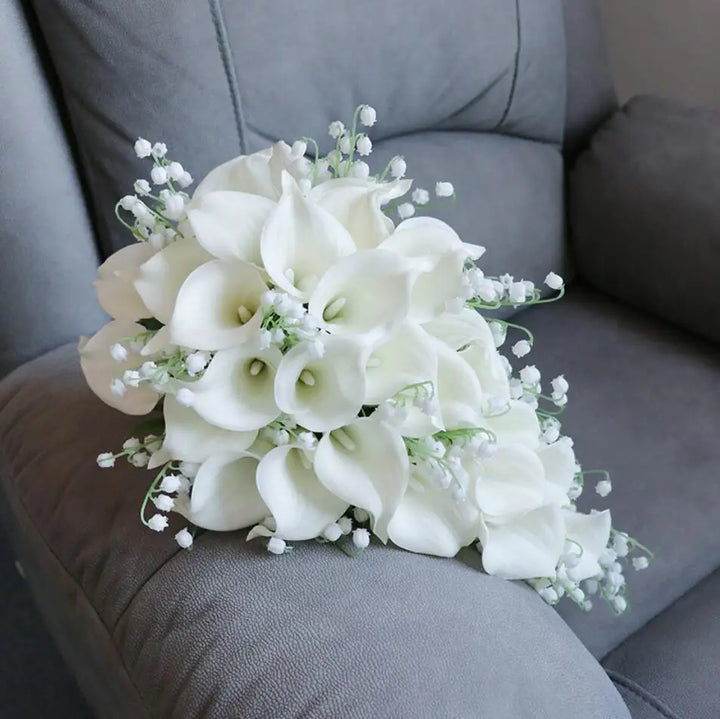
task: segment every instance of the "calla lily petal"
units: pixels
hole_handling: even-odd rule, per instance
[[[115,361],[111,355],[111,347],[145,331],[144,327],[135,323],[115,320],[102,327],[90,340],[81,342],[80,353],[81,367],[90,389],[106,404],[128,415],[142,415],[152,411],[159,398],[159,394],[144,382],[138,387],[127,387],[122,397],[115,395],[111,390],[111,384],[114,379],[121,378],[126,370],[137,370],[148,358],[130,352],[124,361]]]
[[[275,285],[296,297],[307,299],[321,277],[338,259],[355,252],[355,245],[349,233],[334,217],[304,197],[297,184],[288,173],[283,173],[283,194],[264,227],[261,239],[261,255],[265,268]]]
[[[480,534],[481,543],[483,547],[482,556],[483,567],[487,573],[506,579],[527,579],[541,577],[554,577],[559,559],[564,547],[565,528],[561,511],[557,506],[547,506],[513,517],[499,524],[487,519],[482,523]]]
[[[492,431],[500,444],[520,444],[532,449],[540,446],[540,426],[535,412],[530,405],[522,401],[518,400],[510,402],[509,410],[501,414],[490,416],[486,416],[483,420],[483,425]]]
[[[224,190],[237,191],[259,195],[275,201],[279,195],[279,188],[275,186],[272,180],[269,163],[273,152],[273,148],[267,148],[253,154],[238,157],[226,162],[215,168],[198,184],[193,195],[193,203],[211,192]]]
[[[559,441],[549,445],[543,446],[537,449],[537,454],[544,466],[546,479],[558,487],[562,494],[566,495],[572,484],[576,471],[576,460],[574,452],[569,443],[563,441]]]
[[[608,544],[611,528],[611,515],[609,510],[587,514],[563,510],[567,539],[578,544],[583,548],[579,563],[567,573],[576,581],[581,581],[600,574],[602,570],[598,562],[598,558]],[[577,554],[577,547],[573,547],[572,552]]]
[[[134,286],[153,317],[165,324],[169,323],[173,313],[178,292],[189,275],[198,267],[212,258],[193,238],[182,238],[173,242],[140,266]]]
[[[175,460],[197,463],[202,463],[215,453],[237,453],[247,450],[257,438],[257,431],[237,432],[220,428],[207,422],[191,408],[184,407],[171,395],[166,395],[164,402],[165,436],[162,448]]]
[[[303,426],[312,431],[319,432],[329,431],[346,424],[356,417],[364,402],[366,391],[365,365],[366,349],[349,338],[330,336],[324,340],[324,354],[319,359],[311,347],[304,343],[298,344],[287,352],[279,364],[275,381],[275,400],[280,410],[291,415]]]
[[[479,380],[467,362],[456,352],[444,343],[438,340],[434,340],[438,361],[437,397],[439,402],[442,422],[446,429],[454,429],[464,427],[476,427],[483,426],[484,422],[481,411],[483,396]]]
[[[157,252],[147,242],[136,242],[119,250],[109,257],[98,269],[98,279],[94,283],[99,301],[103,309],[115,319],[130,322],[149,317],[153,314],[148,309],[133,284],[138,276],[140,266],[152,257]]]
[[[310,197],[317,205],[333,215],[348,230],[359,249],[374,249],[393,232],[394,226],[392,221],[382,210],[382,205],[405,194],[411,188],[411,180],[399,180],[389,183],[378,183],[373,180],[365,180],[357,178],[338,178],[321,183],[311,190]]]
[[[260,494],[275,520],[276,526],[275,534],[284,539],[294,541],[310,539],[320,535],[326,527],[334,522],[345,512],[349,505],[329,491],[320,482],[316,475],[311,462],[301,448],[293,446],[281,446],[272,450],[262,458],[257,471],[257,486]]]
[[[169,325],[173,343],[203,350],[224,349],[247,341],[259,331],[263,319],[260,298],[268,288],[256,267],[239,260],[231,261],[212,260],[197,268],[185,281],[178,294],[172,319]]]
[[[248,527],[258,523],[268,515],[268,510],[256,487],[256,473],[259,462],[258,458],[250,455],[216,454],[205,461],[200,467],[193,483],[189,507],[186,512],[182,512],[190,522],[202,528],[217,531],[231,531]]]
[[[409,465],[407,451],[400,434],[386,425],[369,417],[356,420],[339,431],[326,434],[320,441],[316,450],[314,464],[315,471],[322,484],[332,493],[349,504],[365,509],[372,517],[374,533],[383,541],[388,541],[387,527],[405,492],[408,483]]]
[[[216,191],[204,195],[188,211],[188,218],[199,244],[212,255],[223,260],[237,259],[260,266],[262,262],[260,254],[260,239],[263,227],[268,217],[277,204],[264,197],[243,192]]]
[[[193,409],[206,421],[218,427],[237,432],[250,432],[260,429],[278,417],[280,413],[274,398],[275,373],[282,356],[276,346],[260,352],[247,343],[236,348],[217,351],[200,380],[186,385],[193,393]]]
[[[423,324],[424,329],[433,336],[443,341],[453,349],[458,350],[473,342],[479,342],[485,345],[494,346],[494,341],[489,325],[478,311],[468,308],[464,308],[458,313],[445,313],[428,322]]]
[[[492,400],[493,406],[509,406],[511,400],[509,382],[505,367],[493,343],[489,345],[479,340],[471,343],[464,349],[458,353],[474,371],[480,383],[486,403]]]

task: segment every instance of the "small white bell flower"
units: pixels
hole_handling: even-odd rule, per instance
[[[132,465],[139,468],[142,468],[147,466],[150,458],[149,454],[145,452],[137,452],[129,460]]]
[[[424,205],[428,203],[430,198],[429,192],[425,189],[421,188],[416,188],[412,194],[412,199],[415,204],[420,206]]]
[[[193,536],[186,527],[178,532],[175,536],[175,540],[180,547],[184,549],[190,548],[193,544],[194,540]]]
[[[360,179],[368,179],[370,172],[370,167],[366,162],[362,161],[355,161],[352,165],[348,174],[352,177]]]
[[[268,542],[267,548],[269,552],[274,554],[279,555],[283,554],[286,550],[287,546],[285,541],[278,537],[271,537]]]
[[[116,343],[111,346],[110,352],[112,359],[118,362],[122,362],[126,360],[128,356],[127,350],[121,343]]]
[[[139,179],[134,182],[133,188],[137,195],[144,196],[149,194],[151,190],[151,187],[149,183],[146,179]]]
[[[337,524],[340,528],[343,535],[351,534],[350,533],[352,530],[352,522],[351,518],[347,517],[342,517],[337,520]]]
[[[136,154],[138,158],[143,158],[148,157],[151,153],[152,147],[151,143],[147,140],[143,138],[138,138],[134,145],[134,149]]]
[[[375,124],[377,116],[376,110],[372,106],[366,105],[362,105],[360,112],[359,117],[361,124],[367,127],[371,127]]]
[[[520,370],[520,381],[526,386],[535,386],[541,379],[541,375],[538,369],[533,365],[529,365]]]
[[[566,394],[569,389],[569,384],[562,374],[552,379],[551,383],[553,391],[559,394]]]
[[[159,185],[165,184],[168,179],[168,175],[166,169],[160,166],[154,166],[151,171],[151,178],[154,184]]]
[[[647,568],[649,565],[649,561],[646,557],[642,556],[638,557],[632,559],[633,568],[637,571],[640,571]]]
[[[345,132],[345,128],[344,124],[340,121],[335,121],[329,124],[328,130],[328,134],[334,139],[338,138]]]
[[[345,155],[349,155],[353,148],[352,144],[351,139],[348,135],[344,135],[340,140],[339,147],[340,151]]]
[[[371,140],[365,135],[360,135],[356,141],[356,148],[359,155],[364,156],[369,155],[372,151],[373,146]]]
[[[520,340],[513,345],[511,349],[512,352],[516,357],[521,358],[525,356],[531,352],[531,346],[528,340]]]
[[[562,277],[554,272],[550,272],[546,277],[544,281],[546,285],[552,289],[556,290],[560,290],[564,285],[564,281]]]
[[[175,502],[173,498],[165,494],[161,494],[151,500],[160,511],[170,511],[173,507]]]
[[[111,381],[110,386],[111,393],[115,396],[120,397],[124,396],[127,390],[126,386],[122,380],[118,378],[116,378]]]
[[[164,492],[174,493],[178,491],[182,487],[181,478],[177,475],[172,474],[164,476],[160,485],[160,489]]]
[[[510,286],[508,294],[511,302],[518,304],[524,302],[526,298],[526,290],[525,283],[522,281],[518,282],[513,282]]]
[[[399,205],[397,209],[399,217],[403,220],[412,217],[415,213],[415,209],[414,205],[408,202],[406,202]]]
[[[125,195],[120,199],[119,204],[124,210],[129,211],[133,211],[138,202],[138,198],[133,195]]]
[[[166,168],[168,177],[172,180],[176,181],[180,180],[183,176],[185,172],[183,166],[178,162],[173,161]]]
[[[623,613],[627,607],[627,603],[624,597],[620,595],[615,596],[612,602],[613,607],[617,613]]]
[[[153,145],[151,152],[152,156],[156,159],[161,159],[166,155],[167,151],[167,147],[165,143],[158,142]]]
[[[113,454],[109,452],[98,454],[96,462],[100,468],[112,468],[115,463],[115,458]]]
[[[199,469],[200,465],[196,463],[182,461],[179,468],[182,475],[191,479],[195,477]]]
[[[407,165],[403,157],[398,156],[391,161],[390,168],[390,172],[393,178],[398,179],[402,178],[405,174],[407,170]]]
[[[193,376],[204,370],[209,360],[209,354],[204,351],[198,351],[188,355],[185,359],[185,365],[188,372],[191,376]]]
[[[454,187],[452,183],[448,182],[437,182],[435,186],[435,192],[438,197],[451,197],[454,193]]]
[[[335,542],[341,537],[343,533],[341,528],[338,523],[333,523],[324,529],[322,534],[323,538],[324,538],[331,542]]]
[[[187,187],[193,183],[193,178],[189,172],[185,171],[182,176],[177,182],[177,183],[182,190]]]
[[[602,497],[606,497],[610,494],[612,490],[612,486],[611,481],[607,479],[603,479],[598,482],[595,487],[595,491],[598,495]]]
[[[154,514],[148,521],[148,527],[154,531],[159,532],[163,531],[167,528],[168,524],[168,518],[161,514]]]
[[[367,511],[361,508],[355,508],[353,511],[353,515],[356,521],[362,523],[369,521],[369,515]]]
[[[353,531],[352,535],[352,539],[353,543],[357,548],[362,549],[367,548],[370,543],[370,534],[367,529],[362,528],[358,528]]]

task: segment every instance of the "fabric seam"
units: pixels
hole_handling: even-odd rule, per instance
[[[613,682],[634,694],[642,701],[657,712],[661,716],[665,719],[678,719],[678,717],[661,703],[657,698],[638,684],[621,674],[611,669],[606,669],[606,672]]]
[[[245,135],[245,125],[240,92],[225,22],[219,0],[208,0],[210,12],[215,29],[218,48],[227,81],[241,154],[246,154]]]
[[[499,122],[495,129],[501,128],[507,119],[512,106],[516,90],[517,82],[519,71],[519,62],[521,49],[522,38],[520,16],[520,0],[515,0],[516,18],[516,34],[517,32],[515,59],[513,75],[509,94],[507,104]]]

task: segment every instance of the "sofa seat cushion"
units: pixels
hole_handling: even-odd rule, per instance
[[[338,719],[362,716],[385,718],[555,717],[560,706],[566,716],[628,719],[624,705],[605,673],[555,612],[526,586],[488,577],[477,571],[478,554],[469,549],[463,562],[414,555],[378,545],[354,561],[335,549],[309,543],[282,557],[271,556],[257,543],[246,543],[244,533],[201,533],[191,553],[177,548],[170,532],[151,533],[138,522],[137,510],[150,473],[123,465],[111,471],[97,469],[93,458],[126,438],[135,421],[103,406],[88,390],[79,371],[75,348],[67,345],[17,370],[0,383],[0,476],[11,514],[9,525],[26,568],[42,576],[30,577],[32,587],[41,587],[49,625],[83,627],[63,639],[80,681],[89,674],[80,665],[91,663],[93,687],[83,686],[100,717],[146,716],[184,719],[298,717]],[[81,644],[85,652],[70,651]]]
[[[536,343],[532,354],[523,360],[540,367],[547,386],[551,378],[563,372],[570,384],[569,406],[561,418],[565,432],[574,438],[577,456],[585,469],[606,468],[613,474],[614,490],[604,501],[593,491],[594,481],[586,482],[583,509],[610,507],[614,524],[652,549],[657,557],[648,569],[639,573],[627,570],[630,609],[619,619],[605,606],[596,606],[590,618],[571,604],[565,604],[560,612],[595,655],[600,658],[720,565],[718,469],[720,458],[717,429],[720,425],[720,405],[716,388],[720,379],[720,348],[637,311],[628,308],[592,290],[572,286],[566,298],[552,307],[539,307],[518,315],[515,321],[526,325],[535,333]]]
[[[720,663],[720,571],[716,571],[663,612],[605,658],[604,664],[632,711],[632,719],[701,719],[720,716],[720,689],[717,682],[717,674]]]

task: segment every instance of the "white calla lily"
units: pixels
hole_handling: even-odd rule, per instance
[[[522,445],[501,445],[493,456],[483,461],[482,471],[475,486],[475,499],[478,506],[485,514],[497,517],[502,517],[531,511],[558,499],[556,487],[547,481],[543,465],[535,452]]]
[[[509,381],[503,362],[494,345],[477,340],[471,343],[458,353],[474,371],[480,383],[486,404],[491,401],[493,406],[509,407],[511,399]]]
[[[248,343],[235,348],[217,351],[201,378],[195,382],[187,383],[186,387],[192,392],[192,408],[204,419],[215,426],[236,432],[250,432],[260,429],[277,418],[281,412],[275,402],[274,389],[275,375],[282,356],[278,348],[274,347],[261,351],[256,350]]]
[[[293,416],[303,427],[316,432],[326,432],[346,424],[356,417],[364,402],[366,391],[365,364],[367,351],[364,347],[351,339],[337,336],[328,336],[323,340],[324,354],[318,358],[314,344],[301,343],[290,349],[283,357],[278,367],[275,382],[275,400],[281,411]]]
[[[495,435],[499,444],[519,444],[532,449],[539,447],[541,430],[537,416],[533,408],[525,402],[510,400],[509,409],[500,414],[484,417],[483,425],[492,431]]]
[[[239,260],[226,261],[212,260],[195,269],[185,281],[178,293],[172,318],[169,325],[173,343],[203,350],[224,349],[246,342],[260,331],[263,318],[261,306],[261,296],[268,289],[258,269],[252,265]]]
[[[542,446],[536,450],[537,454],[544,466],[546,479],[559,488],[562,495],[566,495],[572,484],[576,471],[576,459],[573,449],[569,443],[564,441],[559,441],[549,445]]]
[[[348,231],[359,249],[374,249],[393,232],[394,226],[392,221],[382,210],[382,205],[405,194],[411,188],[411,180],[399,180],[388,183],[378,183],[374,180],[354,178],[338,178],[321,183],[312,189],[309,196],[317,205],[333,215]]]
[[[517,515],[498,521],[485,517],[481,520],[479,533],[482,546],[482,561],[486,573],[506,579],[528,579],[540,577],[554,577],[559,559],[564,547],[565,537],[565,526],[561,511],[557,506],[548,505],[523,514]]]
[[[564,519],[567,539],[571,542],[576,543],[582,548],[581,556],[577,565],[568,571],[573,580],[580,581],[596,576],[602,572],[598,559],[608,543],[611,530],[611,514],[609,510],[587,514],[565,510],[562,513]],[[577,554],[579,550],[577,546],[571,548],[571,552]]]
[[[444,313],[423,324],[424,329],[433,336],[443,341],[453,349],[457,351],[475,341],[494,346],[494,340],[487,322],[476,310],[465,307],[458,313]]]
[[[444,343],[435,339],[434,344],[438,359],[438,368],[436,392],[444,429],[453,429],[465,427],[479,427],[485,424],[482,415],[483,392],[477,376],[473,370],[461,356]]]
[[[354,253],[356,248],[351,236],[347,231],[333,216],[304,197],[294,179],[287,173],[283,173],[282,180],[283,194],[267,221],[262,232],[260,250],[265,269],[275,285],[292,295],[306,300],[328,268],[336,263],[338,259]]]
[[[377,404],[394,395],[409,385],[422,382],[431,382],[436,385],[438,361],[434,342],[419,325],[405,321],[389,339],[381,343],[373,350],[368,359],[366,369],[367,391],[365,404]]]
[[[275,535],[286,540],[295,541],[310,539],[322,535],[323,530],[338,519],[348,508],[348,503],[336,496],[321,484],[305,451],[298,447],[289,445],[274,448],[263,457],[257,469],[257,485],[259,492],[275,521]]]
[[[396,330],[407,315],[413,283],[419,271],[419,267],[387,250],[375,249],[360,252],[340,259],[323,276],[310,297],[309,312],[317,318],[321,327],[332,333],[353,335],[369,344],[378,342]]]
[[[388,539],[388,525],[402,499],[408,483],[409,463],[407,452],[401,434],[386,425],[370,417],[358,419],[339,430],[325,434],[318,444],[315,454],[314,469],[322,484],[336,496],[349,504],[366,510],[372,517],[373,532],[384,542]]]
[[[256,474],[259,461],[257,457],[246,454],[215,454],[202,463],[193,482],[189,506],[185,507],[179,506],[180,512],[191,522],[201,528],[217,531],[231,531],[245,528],[257,524],[268,515],[268,510],[257,489],[256,482]]]
[[[260,240],[264,223],[277,204],[262,196],[242,192],[224,191],[216,191],[205,194],[191,206],[188,212],[188,220],[199,244],[213,256],[223,260],[238,259],[261,267],[262,262],[260,251]]]
[[[104,310],[116,320],[129,321],[134,321],[152,316],[136,289],[133,282],[138,278],[139,268],[157,252],[148,242],[136,242],[119,250],[110,256],[98,269],[98,278],[94,284],[99,301]]]
[[[164,401],[165,436],[162,448],[169,456],[176,460],[198,463],[202,463],[214,454],[223,453],[235,454],[247,450],[257,438],[257,431],[236,432],[220,428],[205,421],[194,409],[182,406],[172,395],[166,395]]]
[[[476,528],[478,520],[478,511],[470,501],[459,502],[455,501],[450,490],[419,483],[417,486],[410,485],[404,495],[388,526],[388,536],[393,543],[409,551],[443,557],[453,557],[463,547],[471,543],[476,536]],[[415,481],[422,482],[417,476]]]
[[[117,362],[111,355],[111,348],[117,343],[127,343],[128,339],[146,331],[143,326],[135,323],[115,320],[107,324],[88,340],[82,339],[80,345],[80,359],[82,371],[91,390],[106,404],[128,415],[143,415],[151,411],[159,399],[159,394],[145,383],[137,387],[126,387],[121,395],[112,392],[111,383],[122,376],[126,370],[137,370],[148,358],[128,351],[126,359]]]
[[[140,266],[134,286],[153,317],[166,325],[170,322],[175,306],[176,298],[181,287],[190,274],[198,267],[214,257],[202,248],[194,238],[181,238],[171,243]]]
[[[427,260],[428,269],[417,278],[413,290],[409,317],[418,322],[426,322],[444,313],[447,302],[454,299],[459,295],[462,284],[464,263],[471,255],[471,246],[464,243],[450,226],[436,218],[426,217],[409,218],[398,225],[393,234],[379,246],[394,252],[403,257]]]

